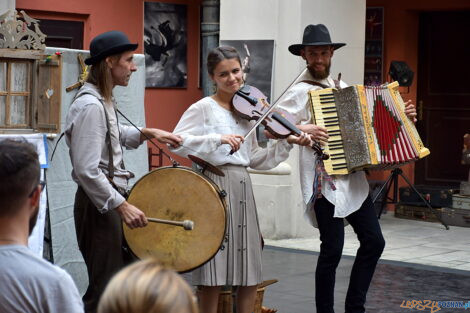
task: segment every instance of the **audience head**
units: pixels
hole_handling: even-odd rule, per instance
[[[30,230],[31,232],[36,220],[39,200],[41,189],[39,185],[40,177],[40,167],[38,159],[38,155],[34,146],[26,141],[17,141],[6,139],[0,141],[0,214],[0,218],[12,218],[24,211],[23,209],[29,210],[31,215],[30,224]]]
[[[197,313],[198,311],[194,296],[190,287],[175,271],[163,268],[156,259],[147,259],[135,263],[125,268],[115,275],[106,288],[100,300],[98,308],[98,313],[139,313],[143,312],[150,313]]]

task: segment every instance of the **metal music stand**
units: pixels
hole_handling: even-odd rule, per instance
[[[434,208],[430,204],[423,196],[414,186],[403,173],[403,172],[400,168],[396,168],[391,171],[391,173],[386,181],[381,187],[376,195],[372,201],[375,203],[378,198],[382,193],[382,192],[386,187],[386,192],[382,196],[381,208],[378,214],[379,220],[383,211],[387,204],[392,204],[398,202],[398,177],[400,176],[406,181],[409,186],[419,197],[434,214],[444,227],[448,230],[449,226],[444,222],[442,220],[439,212]],[[392,186],[393,184],[393,198],[388,197],[389,192]]]

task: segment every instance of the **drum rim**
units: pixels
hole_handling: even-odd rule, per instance
[[[211,186],[217,194],[219,200],[222,205],[225,217],[225,225],[223,235],[220,242],[219,247],[208,259],[199,265],[185,270],[179,270],[173,269],[179,273],[185,273],[190,272],[204,265],[214,258],[217,253],[219,252],[220,248],[223,244],[225,238],[227,234],[227,204],[225,198],[222,194],[225,191],[219,187],[213,180],[199,171],[195,169],[185,166],[177,165],[179,166],[164,166],[156,168],[151,171],[146,173],[135,182],[129,192],[129,197],[137,184],[145,177],[156,171],[171,169],[181,169],[195,174],[201,177],[205,180],[209,182]],[[130,253],[140,260],[141,258],[133,251],[131,246],[129,245],[126,237],[126,233],[123,229],[123,236]],[[123,221],[122,222],[123,228],[127,227]]]

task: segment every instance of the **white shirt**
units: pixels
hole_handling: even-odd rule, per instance
[[[364,171],[359,171],[351,174],[332,176],[336,191],[332,190],[328,183],[322,181],[322,193],[325,198],[335,206],[334,217],[345,217],[358,210],[366,198],[369,192],[369,187]],[[294,116],[296,124],[313,124],[312,119],[310,106],[308,98],[308,90],[314,90],[321,89],[321,87],[302,82],[295,85],[287,91],[285,96],[282,101],[278,104],[278,107],[287,111]],[[305,203],[308,203],[313,193],[313,182],[315,173],[314,168],[315,166],[316,156],[311,148],[300,146],[299,157],[299,163],[301,184],[302,192]],[[335,87],[332,77],[319,81],[314,79],[308,71],[298,80],[313,80],[333,88]],[[311,212],[306,212],[308,221],[315,223],[311,221]],[[340,86],[343,88],[347,86],[343,81]]]
[[[250,135],[240,147],[238,151],[231,155],[229,155],[231,148],[228,144],[221,145],[221,135],[226,134],[232,134],[245,135],[254,123],[241,118],[219,105],[215,100],[210,97],[206,97],[191,105],[182,116],[173,133],[179,135],[183,138],[183,142],[181,146],[175,149],[170,149],[175,153],[185,157],[189,154],[194,155],[216,166],[227,164],[237,165],[259,169],[269,169],[273,168],[286,159],[292,147],[286,140],[270,141],[266,148],[259,148],[255,134]]]

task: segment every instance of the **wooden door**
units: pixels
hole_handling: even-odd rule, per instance
[[[416,163],[415,184],[458,186],[459,182],[468,179],[468,165],[461,165],[463,136],[470,131],[470,45],[467,40],[470,32],[470,11],[451,12],[425,12],[420,15],[420,35],[418,69],[418,95],[417,100],[419,120],[417,126],[422,136],[426,146],[430,149],[431,153],[428,157]]]

